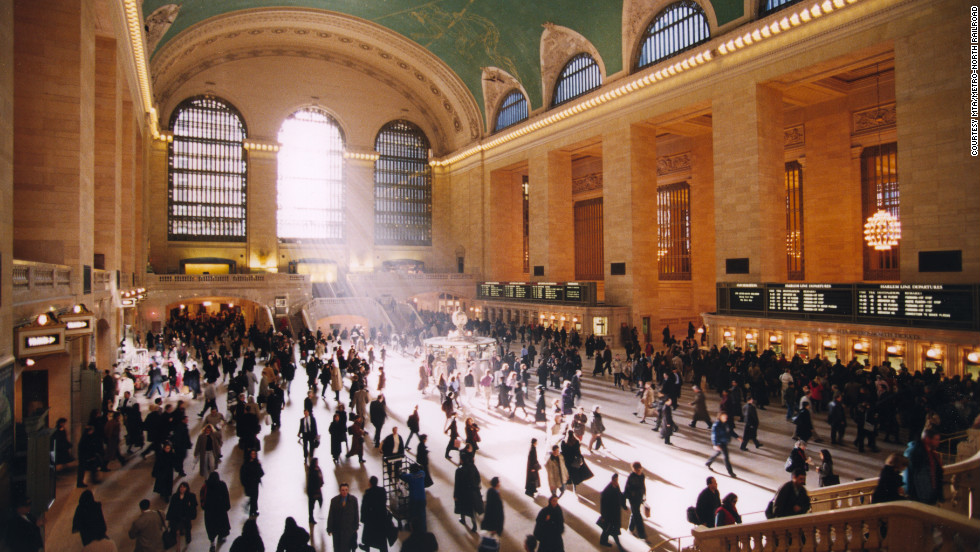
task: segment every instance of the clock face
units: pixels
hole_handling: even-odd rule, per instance
[[[459,328],[464,327],[468,321],[468,318],[462,310],[458,310],[453,313],[452,318],[453,323]]]

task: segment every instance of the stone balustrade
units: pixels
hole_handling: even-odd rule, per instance
[[[946,501],[940,504],[941,508],[973,518],[980,518],[980,452],[969,459],[945,466],[944,471],[946,488],[945,493]],[[872,494],[878,482],[878,478],[870,479],[815,489],[809,492],[813,512],[822,512],[870,504]]]
[[[13,301],[15,305],[66,297],[71,295],[72,268],[68,266],[19,260],[14,259],[12,273]]]
[[[200,275],[174,274],[163,275],[151,274],[146,275],[146,288],[155,290],[188,288],[186,287],[234,288],[276,285],[284,284],[305,286],[309,285],[310,279],[309,275],[294,274],[262,273],[264,274],[244,274]]]
[[[347,283],[355,295],[375,297],[390,296],[401,301],[405,301],[414,296],[426,293],[449,293],[460,297],[475,298],[477,278],[472,274],[449,273],[409,273],[387,272],[371,272],[369,273],[351,273],[347,275]]]
[[[868,506],[853,507],[712,529],[701,526],[692,530],[694,548],[700,552],[720,552],[778,550],[783,552],[826,550],[842,551],[847,550],[906,550],[911,551],[928,550],[941,551],[976,550],[980,541],[980,520],[971,519],[956,513],[909,501],[900,501]]]

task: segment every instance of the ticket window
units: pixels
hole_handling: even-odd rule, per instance
[[[980,350],[968,350],[964,352],[963,364],[964,366],[964,374],[967,375],[972,374],[974,381],[980,380]]]
[[[722,339],[723,345],[729,349],[734,349],[734,333],[735,333],[733,329],[724,329],[722,333]]]
[[[884,360],[889,363],[892,368],[897,371],[904,362],[905,364],[906,350],[905,344],[900,342],[885,342],[885,349]]]
[[[794,338],[795,354],[800,356],[800,357],[804,362],[808,362],[810,359],[810,341],[808,336],[804,335],[801,335]]]
[[[573,317],[572,322],[573,320],[573,326],[576,331],[580,333],[582,332],[582,325],[580,321],[577,317]]]
[[[946,347],[942,345],[920,345],[920,356],[923,369],[930,369],[934,371],[943,370],[945,366],[946,352]]]
[[[822,340],[822,354],[830,363],[836,363],[838,359],[838,345],[836,340],[828,338]]]
[[[777,355],[783,354],[783,344],[782,337],[781,333],[771,333],[768,339],[769,344],[769,348]]]
[[[744,336],[745,337],[746,349],[749,352],[758,352],[758,346],[759,332],[756,330],[747,330]]]
[[[866,341],[856,341],[852,343],[852,356],[856,361],[862,365],[865,365],[870,359],[870,343]]]

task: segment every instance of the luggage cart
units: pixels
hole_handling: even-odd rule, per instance
[[[403,456],[384,459],[383,484],[388,500],[388,508],[393,517],[397,521],[399,530],[401,530],[403,522],[409,519],[409,488],[407,483],[400,477],[402,473],[408,473],[413,465],[417,465],[415,458],[407,451]]]

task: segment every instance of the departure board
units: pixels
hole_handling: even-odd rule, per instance
[[[804,314],[838,316],[848,316],[852,314],[852,304],[853,286],[849,285],[827,284],[767,284],[766,288],[767,296],[767,309],[771,312],[777,312],[789,314]]]
[[[761,284],[737,284],[729,289],[729,308],[734,311],[745,311],[762,312],[765,308],[765,287]]]
[[[507,300],[552,303],[574,303],[593,306],[596,302],[596,282],[568,282],[564,283],[552,282],[482,282],[477,285],[477,298],[488,300]]]
[[[956,329],[980,329],[980,285],[910,284],[834,284],[812,283],[719,283],[718,288],[719,294],[718,312],[761,316],[830,320],[867,324],[914,325]]]

